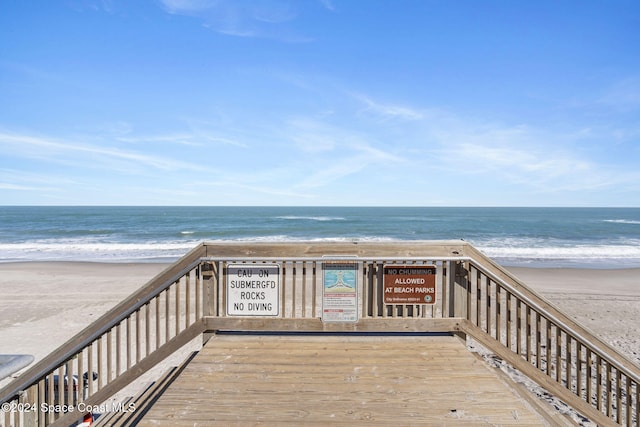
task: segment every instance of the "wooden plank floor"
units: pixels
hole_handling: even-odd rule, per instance
[[[219,335],[210,340],[154,405],[139,425],[145,426],[282,425],[397,425],[462,426],[485,425],[545,425],[544,420],[483,362],[469,352],[460,340],[451,336],[416,336],[238,335]]]

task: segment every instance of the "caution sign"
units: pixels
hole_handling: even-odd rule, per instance
[[[229,264],[227,268],[226,281],[227,315],[232,316],[279,316],[280,289],[280,266],[276,264]]]
[[[397,265],[385,265],[383,269],[384,304],[434,304],[436,299],[436,266]]]

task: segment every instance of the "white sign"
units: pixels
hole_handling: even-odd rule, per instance
[[[323,279],[323,307],[322,320],[325,322],[357,322],[358,318],[358,308],[357,304],[358,298],[358,263],[351,261],[327,261],[322,263]]]
[[[280,289],[280,266],[276,264],[229,264],[227,268],[226,281],[227,315],[232,316],[279,316]]]

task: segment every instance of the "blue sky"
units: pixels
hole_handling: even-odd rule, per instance
[[[102,0],[1,1],[0,6],[0,205],[275,205],[530,206],[640,206],[640,1],[316,0]]]

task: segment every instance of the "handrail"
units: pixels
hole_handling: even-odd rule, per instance
[[[465,241],[405,242],[384,243],[206,243],[202,243],[55,351],[30,368],[0,391],[0,402],[96,403],[114,393],[199,334],[222,329],[281,331],[289,327],[311,331],[416,331],[427,330],[467,333],[482,344],[584,414],[600,423],[604,420],[638,427],[640,392],[640,368],[594,334],[574,321],[507,271]],[[226,264],[277,262],[282,268],[280,312],[276,318],[229,316],[226,311]],[[347,324],[321,322],[321,276],[315,271],[322,262],[348,258],[359,264],[359,322]],[[381,266],[389,264],[436,265],[438,298],[434,305],[385,304],[382,292],[383,273]],[[66,425],[74,421],[73,414],[37,414],[37,419],[27,420],[28,415],[6,413],[0,416],[0,427],[11,424]]]
[[[466,270],[469,276],[466,286],[468,302],[465,315],[477,338],[477,329],[485,333],[480,342],[502,358],[505,350],[518,358],[508,357],[509,362],[515,361],[514,366],[543,386],[551,388],[552,392],[588,417],[601,424],[613,422],[630,426],[639,425],[640,413],[640,368],[596,335],[565,315],[552,304],[529,288],[512,275],[470,246],[465,253],[471,260]],[[568,392],[559,392],[563,388]]]
[[[468,334],[471,338],[492,349],[496,355],[504,360],[529,377],[535,379],[540,379],[536,369],[525,360],[521,358],[516,354],[509,351],[505,348],[500,348],[490,341],[491,337],[467,319],[459,323],[459,327],[461,332]],[[603,426],[610,424],[611,420],[601,413],[593,411],[587,403],[582,400],[570,397],[567,403],[579,412],[588,413],[591,420]],[[561,384],[551,381],[544,381],[544,379],[537,383],[557,395],[566,397],[566,391]]]
[[[567,330],[571,330],[575,336],[587,341],[595,343],[593,344],[604,353],[608,353],[617,360],[621,368],[640,371],[640,366],[634,363],[627,358],[621,355],[620,352],[608,343],[602,340],[597,334],[571,319],[567,316],[553,303],[531,289],[508,271],[502,267],[496,264],[489,258],[477,251],[473,246],[469,246],[468,250],[480,255],[483,262],[477,261],[472,254],[468,254],[468,259],[490,276],[494,281],[499,282],[504,286],[510,288],[512,293],[520,295],[524,299],[528,300],[540,310],[545,312],[550,319],[555,323],[560,324]],[[630,372],[630,373],[636,381],[640,382],[640,375]],[[499,276],[498,272],[505,276],[509,281]],[[488,265],[493,268],[487,268]]]
[[[617,350],[607,343],[603,341],[594,333],[589,331],[579,324],[571,320],[558,309],[553,304],[542,297],[530,291],[525,294],[522,290],[515,287],[486,269],[482,269],[481,263],[470,257],[471,261],[493,280],[500,283],[503,287],[508,287],[512,293],[516,295],[547,316],[551,322],[567,331],[572,331],[572,336],[584,342],[588,342],[597,350],[613,359],[615,369],[629,369],[628,376],[640,384],[640,374],[632,371],[634,369],[638,370],[640,367],[621,355]],[[521,282],[519,286],[524,286]]]
[[[169,268],[154,278],[144,287],[106,313],[95,321],[88,327],[70,339],[64,344],[26,371],[17,379],[0,390],[0,404],[12,396],[25,389],[43,376],[49,373],[51,366],[59,366],[72,357],[89,344],[104,334],[130,315],[163,290],[180,278],[188,271],[199,264],[199,256],[191,262],[192,252],[182,261],[189,260],[187,266],[174,272],[175,266]]]
[[[287,262],[322,261],[336,261],[351,260],[359,262],[370,262],[383,260],[386,261],[393,261],[397,262],[409,259],[407,256],[386,256],[384,257],[360,256],[349,258],[343,255],[328,255],[321,258],[309,256],[286,257]],[[469,261],[473,260],[471,257],[461,256],[439,257],[429,256],[411,256],[410,261],[432,261],[436,259],[439,261]],[[247,261],[250,258],[237,256],[228,257],[222,256],[208,256],[201,258],[201,261],[214,261],[237,262]],[[280,257],[259,257],[260,262],[277,262],[282,261],[286,258]]]

